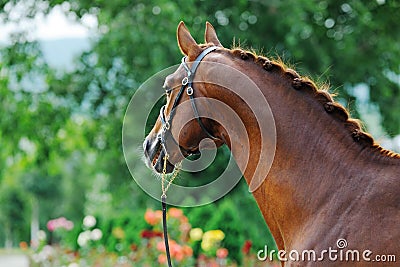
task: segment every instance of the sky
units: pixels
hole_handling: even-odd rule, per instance
[[[29,35],[29,40],[41,40],[41,41],[62,39],[67,38],[85,38],[89,36],[91,29],[97,27],[97,20],[95,16],[89,15],[84,16],[81,21],[74,21],[63,13],[63,8],[60,6],[55,6],[47,16],[40,14],[35,17],[32,21],[23,21],[19,23],[7,22],[1,26],[0,35],[0,43],[8,42],[10,33],[28,29]],[[13,16],[18,18],[18,8],[13,10]]]

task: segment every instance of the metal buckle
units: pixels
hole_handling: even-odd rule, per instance
[[[184,77],[182,80],[182,84],[183,86],[187,85],[189,81],[188,77]]]
[[[170,124],[167,120],[164,125],[163,123],[163,130],[166,131],[170,129]]]
[[[160,110],[160,117],[162,125],[162,127],[164,131],[169,130],[170,126],[170,124],[167,120],[165,115],[165,111],[166,105],[163,105]]]
[[[189,86],[188,86],[186,90],[187,95],[189,95],[189,96],[193,94],[193,88]]]

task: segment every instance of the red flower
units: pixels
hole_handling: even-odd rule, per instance
[[[247,255],[247,253],[248,255],[252,246],[252,242],[250,240],[246,240],[242,248],[242,252]]]
[[[131,244],[130,247],[131,251],[136,251],[137,249],[137,245],[135,244]]]
[[[162,232],[150,230],[143,230],[141,233],[141,237],[144,238],[148,239],[156,237],[161,237],[163,236]]]
[[[19,243],[21,249],[24,250],[28,249],[29,247],[27,243],[28,242],[23,241]]]
[[[220,258],[226,258],[228,255],[228,250],[225,248],[219,248],[216,252],[217,257]]]

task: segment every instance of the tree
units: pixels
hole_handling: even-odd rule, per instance
[[[343,100],[351,104],[353,97],[348,91],[360,82],[369,86],[371,99],[380,109],[383,119],[383,125],[392,136],[400,133],[400,120],[397,114],[400,94],[399,69],[397,59],[400,55],[400,49],[397,45],[400,33],[400,28],[395,17],[400,8],[398,1],[370,1],[366,3],[354,0],[344,1],[325,1],[311,2],[306,0],[294,1],[241,1],[233,5],[228,1],[211,2],[181,1],[174,2],[166,1],[139,1],[131,2],[122,1],[110,3],[103,1],[96,2],[81,0],[72,5],[70,11],[80,17],[91,13],[98,17],[100,27],[104,26],[106,30],[90,54],[99,55],[95,69],[101,68],[105,74],[110,70],[118,71],[115,77],[121,84],[114,84],[99,80],[106,75],[91,77],[91,82],[98,85],[99,95],[96,104],[119,94],[126,96],[127,89],[134,87],[160,69],[179,61],[179,54],[175,40],[175,29],[179,20],[183,19],[193,31],[198,40],[202,41],[204,24],[207,19],[215,26],[223,43],[228,47],[234,37],[249,46],[264,50],[273,55],[277,54],[292,62],[301,62],[300,68],[307,74],[319,77],[320,81],[328,80],[333,88],[340,92]],[[51,7],[64,1],[50,1]],[[85,69],[85,73],[92,73],[94,69],[90,67]],[[112,94],[106,84],[113,86]],[[119,74],[126,79],[118,79]],[[110,45],[116,48],[110,50]]]
[[[23,191],[15,185],[3,184],[0,188],[0,205],[1,207],[0,220],[4,228],[5,248],[11,248],[16,241],[23,240],[27,238],[26,223],[25,218],[27,209],[26,200],[23,195]]]

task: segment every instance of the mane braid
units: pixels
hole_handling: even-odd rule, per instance
[[[372,136],[362,130],[362,126],[359,120],[351,118],[349,112],[340,104],[334,101],[333,95],[328,92],[328,86],[321,86],[322,89],[318,89],[317,85],[309,78],[300,76],[296,71],[286,66],[282,60],[278,59],[278,61],[269,59],[249,51],[244,50],[240,48],[234,48],[231,50],[227,49],[233,56],[241,58],[243,60],[250,60],[260,66],[265,70],[271,72],[279,72],[283,74],[282,76],[291,81],[294,89],[308,92],[310,95],[322,105],[327,113],[331,114],[333,118],[343,123],[344,127],[351,135],[354,141],[367,148],[367,147],[387,157],[400,159],[400,154],[394,152],[389,150],[385,149],[375,142]]]

